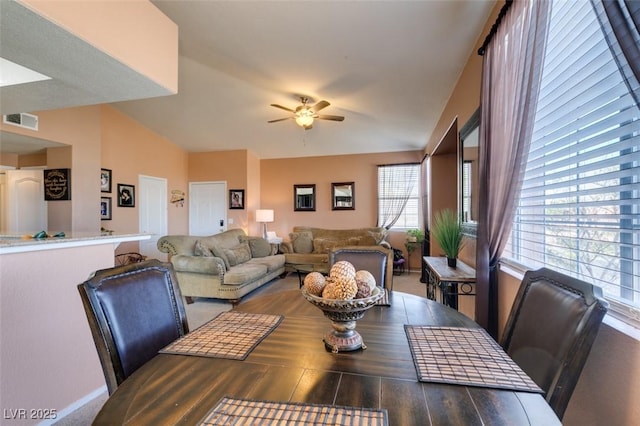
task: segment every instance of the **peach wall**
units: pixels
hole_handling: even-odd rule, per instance
[[[294,226],[313,226],[340,229],[376,226],[377,219],[377,166],[383,164],[395,164],[421,161],[423,155],[418,151],[335,156],[271,159],[261,161],[261,207],[275,209],[275,222],[269,225],[269,229],[285,240],[289,240],[289,234]],[[355,210],[335,211],[331,210],[331,182],[355,182]],[[293,207],[293,188],[294,184],[316,184],[316,212],[294,212]],[[393,246],[404,250],[405,234],[394,232],[387,238]],[[411,260],[413,269],[420,269],[420,257],[414,254]]]
[[[178,27],[148,0],[124,1],[103,0],[85,1],[59,1],[21,0],[21,2],[32,10],[92,45],[153,80],[175,94],[178,90]],[[114,34],[125,34],[127,37],[114,37]]]
[[[5,166],[13,167],[14,168],[18,168],[19,166],[19,158],[17,154],[0,153],[0,165]]]
[[[72,232],[98,232],[100,227],[99,208],[99,188],[100,148],[101,141],[100,134],[101,118],[99,106],[83,107],[34,112],[39,118],[39,131],[34,131],[0,123],[0,127],[3,131],[31,136],[72,146]]]
[[[138,190],[138,176],[143,175],[167,179],[168,200],[172,190],[188,191],[187,177],[188,173],[188,155],[183,149],[156,134],[110,106],[105,105],[101,107],[102,119],[101,135],[102,145],[100,167],[112,170],[112,193],[100,193],[102,197],[112,197],[112,221],[102,221],[102,226],[117,233],[139,233],[139,205],[136,201],[136,207],[117,207],[117,183],[134,185]],[[170,205],[168,209],[168,232],[172,234],[188,234],[188,208],[186,202],[184,207]],[[124,244],[121,251],[128,250],[137,251],[137,243]],[[96,169],[96,177],[100,170]]]
[[[88,278],[93,271],[113,266],[113,244],[102,244],[93,246],[0,255],[0,269],[2,273],[2,284],[0,288],[0,319],[2,338],[0,350],[0,392],[3,409],[57,409],[58,412],[105,385],[104,377],[82,305],[76,286]],[[35,424],[38,420],[20,420],[14,424],[26,425]]]
[[[68,233],[73,229],[72,218],[73,192],[71,195],[72,200],[67,200],[51,201],[47,202],[48,216],[48,228],[51,233],[56,233],[62,231]],[[66,147],[48,148],[46,152],[46,164],[48,169],[55,168],[67,168],[72,169],[72,148],[68,146]]]
[[[18,156],[18,167],[22,168],[25,167],[30,167],[47,166],[47,151],[38,153],[30,154],[26,154]]]
[[[241,227],[247,230],[248,234],[253,235],[262,235],[262,228],[261,224],[255,222],[255,211],[258,209],[269,209],[269,206],[262,206],[261,201],[261,194],[262,194],[260,177],[261,171],[261,161],[256,155],[249,151],[247,153],[247,194],[252,194],[252,197],[246,199],[247,218],[247,222]],[[271,224],[268,224],[268,228],[271,232]]]
[[[301,225],[331,228],[354,228],[375,226],[377,221],[377,166],[383,164],[419,162],[423,155],[419,151],[333,156],[261,160],[261,205],[275,210],[275,222],[270,228],[280,236],[287,238],[293,227]],[[331,211],[331,182],[355,182],[355,210]],[[316,184],[316,212],[296,212],[293,208],[293,184]]]
[[[245,209],[235,209],[226,211],[228,220],[233,220],[233,224],[228,224],[228,229],[239,228],[249,231],[249,206],[255,206],[259,201],[260,193],[254,181],[249,189],[249,173],[248,169],[249,165],[255,168],[258,161],[253,155],[249,156],[246,150],[231,150],[225,151],[189,153],[188,158],[189,169],[188,174],[188,182],[226,181],[227,190],[236,189],[245,189]]]

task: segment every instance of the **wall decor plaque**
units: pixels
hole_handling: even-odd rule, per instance
[[[71,200],[71,169],[49,169],[44,171],[44,179],[45,201]]]

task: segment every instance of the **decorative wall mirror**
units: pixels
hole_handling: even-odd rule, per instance
[[[332,210],[355,210],[355,186],[354,182],[343,182],[339,183],[332,183]]]
[[[315,184],[304,184],[302,185],[294,185],[294,211],[316,211]]]
[[[478,196],[479,192],[478,185],[479,132],[480,118],[480,109],[478,108],[472,115],[459,132],[460,144],[460,180],[461,184],[460,193],[460,211],[462,223],[463,233],[469,236],[475,237],[477,233],[478,205]]]

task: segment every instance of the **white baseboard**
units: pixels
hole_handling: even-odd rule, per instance
[[[101,387],[86,395],[82,398],[76,401],[70,405],[64,408],[58,412],[56,418],[44,421],[38,424],[38,426],[47,426],[51,425],[87,404],[107,391],[106,385]]]

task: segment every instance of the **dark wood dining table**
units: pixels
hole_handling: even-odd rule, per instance
[[[479,327],[474,321],[447,306],[418,296],[397,292],[390,294],[391,306],[373,306],[356,325],[368,349],[335,354],[325,348],[322,337],[331,327],[330,321],[296,289],[253,298],[236,306],[236,310],[254,313],[281,314],[285,319],[243,361],[183,355],[159,354],[128,378],[108,399],[95,419],[96,425],[149,425],[196,424],[225,396],[255,400],[282,401],[387,409],[389,425],[552,425],[561,423],[541,394],[461,385],[419,382],[404,328],[404,324],[440,326]]]

